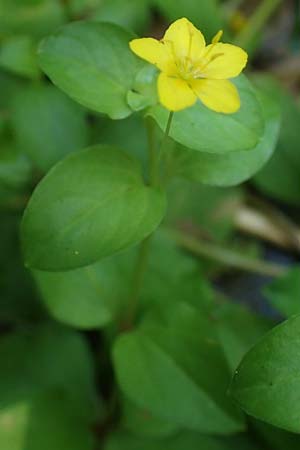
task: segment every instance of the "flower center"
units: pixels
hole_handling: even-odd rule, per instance
[[[206,78],[204,72],[207,66],[213,61],[219,57],[224,55],[223,53],[211,54],[215,47],[218,43],[222,36],[223,32],[219,31],[212,40],[211,45],[204,52],[199,59],[196,60],[192,58],[193,33],[191,31],[189,37],[189,42],[188,51],[186,56],[180,58],[176,53],[174,48],[174,44],[172,41],[168,41],[177,69],[179,77],[185,80],[197,79]]]

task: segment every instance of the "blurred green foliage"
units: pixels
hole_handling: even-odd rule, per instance
[[[233,28],[235,2],[210,0],[0,0],[0,449],[7,450],[109,450],[294,450],[299,448],[299,363],[298,338],[299,318],[292,317],[281,326],[222,296],[218,288],[224,276],[239,276],[229,271],[233,251],[260,266],[261,245],[236,233],[235,213],[255,188],[262,196],[298,207],[300,195],[299,123],[299,102],[272,75],[250,75],[253,85],[244,75],[236,80],[243,106],[237,114],[227,117],[206,109],[200,103],[175,115],[166,149],[164,181],[169,184],[165,194],[160,187],[149,187],[148,158],[149,136],[156,147],[161,143],[168,113],[157,103],[156,84],[157,71],[131,53],[127,44],[134,34],[161,37],[168,23],[185,15],[204,32],[208,42],[222,27],[227,41],[237,41],[240,33]],[[299,313],[299,269],[294,267],[264,288],[265,297],[284,318]],[[139,247],[132,246],[156,228],[161,220],[163,225],[155,235],[148,253],[148,264],[139,295],[139,305],[134,329],[126,323]],[[215,256],[193,255],[176,244],[174,230],[218,247],[229,264]],[[264,34],[261,28],[249,44],[252,66],[256,64]],[[22,249],[20,235],[21,219],[30,199],[22,229]],[[99,195],[106,199],[99,209]],[[24,268],[24,257],[30,268]]]

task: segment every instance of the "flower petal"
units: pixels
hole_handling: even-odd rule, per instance
[[[203,77],[214,79],[224,79],[233,78],[239,75],[246,65],[248,57],[247,53],[239,47],[230,44],[218,43],[208,45],[203,55],[204,61],[208,61],[204,65],[204,69],[201,69],[202,63],[200,64],[199,70],[201,71]]]
[[[198,60],[200,55],[203,51],[205,47],[205,39],[203,35],[189,20],[185,18],[181,18],[172,23],[167,30],[163,38],[163,42],[169,45],[173,53],[176,60],[181,60],[181,61],[185,58],[189,58],[192,60]]]
[[[227,113],[225,114],[235,113],[240,107],[240,99],[238,91],[234,84],[227,80],[216,80],[201,79],[197,80],[193,80],[189,83],[194,92],[204,105],[213,110],[217,112]]]
[[[171,111],[178,111],[187,108],[191,106],[195,103],[197,98],[195,94],[188,85],[187,82],[179,78],[170,77],[164,73],[160,73],[158,80],[158,91],[160,103],[166,108]]]
[[[171,75],[176,73],[176,67],[174,59],[168,48],[162,42],[157,40],[153,38],[141,38],[132,40],[129,44],[131,49],[136,55],[152,64],[156,66],[161,70]]]

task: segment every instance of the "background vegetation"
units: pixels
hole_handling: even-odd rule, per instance
[[[299,450],[300,442],[299,316],[300,310],[300,272],[297,265],[300,247],[300,121],[299,98],[300,64],[299,1],[177,0],[0,0],[0,421],[0,448],[4,450],[243,450]],[[77,85],[64,77],[68,72],[69,40],[56,47],[51,40],[40,41],[71,21],[83,20],[114,23],[141,36],[161,37],[169,22],[185,15],[210,39],[222,27],[225,41],[244,47],[250,55],[247,76],[256,88],[255,96],[244,78],[238,81],[246,106],[241,120],[261,138],[244,150],[246,135],[234,134],[236,124],[224,123],[229,135],[224,141],[221,121],[214,115],[202,122],[200,113],[196,132],[188,128],[188,116],[175,123],[167,147],[168,208],[163,223],[153,238],[142,283],[133,269],[137,258],[137,245],[96,262],[108,250],[120,249],[109,239],[101,248],[91,243],[88,256],[77,267],[72,258],[57,259],[53,240],[42,257],[37,250],[40,236],[32,231],[36,222],[47,224],[49,205],[62,197],[64,180],[71,180],[76,203],[82,202],[92,188],[97,194],[104,186],[88,186],[85,192],[75,169],[67,164],[69,153],[80,159],[81,149],[99,144],[120,148],[140,162],[147,180],[147,133],[141,111],[150,106],[154,87],[147,83],[148,71],[138,78],[128,100],[130,107],[118,98],[113,102],[107,84],[100,91],[84,69],[92,53],[109,65],[109,71],[119,74],[125,90],[136,60],[128,61],[126,52],[106,24],[86,55],[78,43],[77,51],[83,64],[77,67]],[[20,246],[20,223],[31,194],[38,184],[41,197],[32,203],[25,249]],[[154,199],[137,241],[149,230],[161,219],[161,202]],[[165,124],[162,111],[152,108],[150,125],[154,142],[160,142]],[[123,179],[119,172],[112,172],[112,189],[116,189]],[[127,160],[110,150],[112,161],[125,166]],[[62,203],[57,215],[62,218],[69,212]],[[145,191],[142,176],[136,175],[136,183]],[[99,171],[99,180],[109,178],[104,169]],[[118,59],[110,56],[120,44]],[[200,152],[204,145],[214,153]],[[47,173],[47,183],[39,184]],[[138,217],[141,210],[132,208]]]

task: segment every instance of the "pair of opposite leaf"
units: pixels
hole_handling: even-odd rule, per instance
[[[207,45],[203,35],[189,20],[183,18],[174,22],[166,31],[162,40],[157,40],[153,38],[147,38],[135,39],[130,42],[130,48],[135,54],[157,67],[160,71],[157,82],[158,94],[160,102],[164,107],[171,111],[179,111],[193,105],[198,98],[207,107],[215,111],[228,114],[237,112],[240,107],[240,99],[239,94],[235,86],[229,79],[237,77],[247,64],[247,53],[239,47],[219,42],[222,36],[222,31],[219,31],[213,39],[211,44]]]

